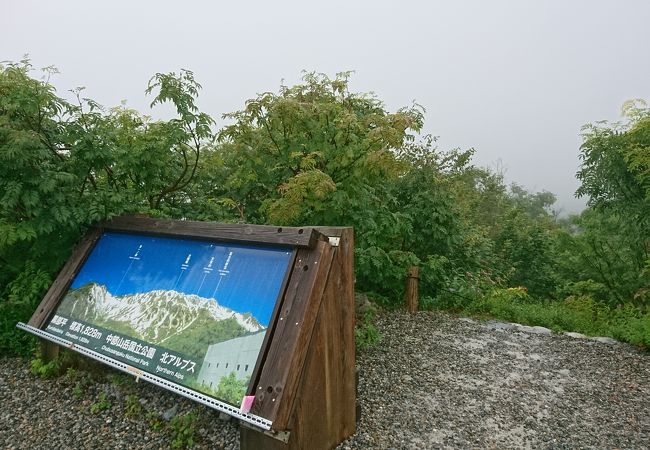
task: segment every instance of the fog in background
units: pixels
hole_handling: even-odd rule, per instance
[[[167,113],[164,109],[148,112],[150,99],[143,92],[154,73],[190,69],[203,86],[198,105],[222,124],[221,114],[242,108],[246,99],[299,81],[302,69],[335,75],[339,71],[355,70],[350,87],[357,92],[375,91],[391,111],[416,101],[427,109],[424,132],[439,136],[439,149],[475,147],[477,164],[504,171],[507,182],[516,182],[531,190],[549,190],[558,196],[557,207],[566,212],[579,212],[585,201],[574,198],[582,124],[603,119],[619,120],[622,102],[634,98],[650,99],[650,1],[522,1],[392,2],[382,1],[274,2],[118,1],[113,2],[0,0],[0,60],[16,61],[29,54],[35,67],[54,65],[62,72],[51,80],[62,96],[68,97],[66,90],[86,85],[85,95],[111,107],[126,99],[129,106],[159,118]]]

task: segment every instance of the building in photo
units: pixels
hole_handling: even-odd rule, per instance
[[[257,333],[210,345],[203,362],[198,378],[200,384],[211,388],[216,389],[222,377],[234,372],[238,379],[244,379],[251,375],[263,342],[266,330]]]

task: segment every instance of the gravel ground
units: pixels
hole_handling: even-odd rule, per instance
[[[173,416],[180,419],[191,413],[199,416],[194,422],[196,449],[239,449],[239,431],[236,423],[219,419],[219,413],[144,382],[136,383],[132,377],[104,368],[102,375],[85,373],[75,376],[65,376],[55,379],[40,379],[30,373],[29,360],[18,358],[2,358],[0,362],[0,397],[2,401],[0,412],[0,449],[169,449],[177,435],[172,429]],[[103,396],[110,405],[105,409],[97,409]]]
[[[356,434],[340,445],[339,449],[510,448],[650,448],[650,355],[625,344],[599,342],[579,337],[551,334],[545,329],[492,322],[480,323],[439,313],[422,312],[415,315],[396,313],[379,317],[377,325],[382,334],[382,344],[358,356],[360,398],[362,415]],[[169,417],[181,418],[192,411],[199,415],[194,424],[196,448],[238,448],[238,424],[220,419],[219,414],[144,382],[136,383],[129,377],[110,372],[106,375],[78,374],[51,380],[38,379],[29,372],[29,360],[3,357],[0,361],[0,448],[17,449],[168,449],[175,437]],[[111,406],[97,410],[103,396]]]
[[[650,355],[625,344],[600,342],[584,338],[553,334],[541,327],[525,327],[495,322],[480,323],[439,313],[421,312],[415,315],[400,313],[379,317],[378,327],[383,335],[381,344],[357,358],[360,371],[359,396],[363,412],[356,434],[339,448],[421,449],[426,448],[517,448],[536,448],[567,449],[582,448],[633,449],[650,448]]]

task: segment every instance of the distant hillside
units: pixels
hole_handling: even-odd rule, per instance
[[[202,359],[209,345],[266,329],[252,315],[239,313],[220,305],[214,300],[175,291],[157,290],[144,293],[115,296],[110,293],[105,286],[94,283],[90,283],[79,288],[70,290],[57,310],[63,314],[110,329],[129,336],[156,344]]]

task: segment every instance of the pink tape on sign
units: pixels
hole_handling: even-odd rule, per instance
[[[256,396],[244,396],[242,400],[241,406],[240,409],[242,413],[249,413],[253,404],[255,397]]]

